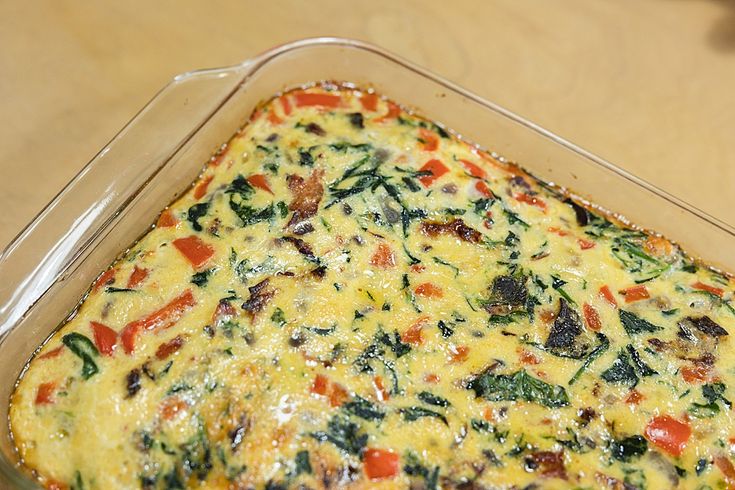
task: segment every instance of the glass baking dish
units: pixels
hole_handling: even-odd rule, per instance
[[[735,271],[735,229],[526,120],[371,44],[346,39],[318,38],[286,44],[229,68],[196,71],[180,75],[159,92],[9,245],[0,258],[0,419],[7,420],[9,399],[17,377],[38,345],[73,312],[95,277],[150,227],[159,212],[192,183],[210,156],[246,121],[256,105],[282,90],[322,80],[342,81],[373,89],[456,131],[461,137],[520,165],[541,179],[574,191],[576,196],[611,210],[643,228],[655,230],[680,244],[689,253],[724,271]],[[27,489],[41,488],[20,470],[7,422],[0,424],[0,486]]]

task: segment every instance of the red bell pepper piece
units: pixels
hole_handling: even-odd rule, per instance
[[[283,111],[283,113],[287,116],[291,114],[292,110],[291,104],[289,98],[285,95],[284,95],[279,98]]]
[[[650,298],[650,295],[645,285],[641,284],[619,291],[625,298],[625,302],[629,303]]]
[[[311,387],[310,392],[315,394],[322,395],[326,395],[328,391],[329,381],[327,377],[321,374],[317,374]]]
[[[116,270],[115,268],[111,268],[102,273],[95,282],[93,289],[96,291],[103,287],[114,283],[115,278]]]
[[[377,246],[377,248],[370,260],[370,264],[376,267],[387,269],[396,266],[395,255],[389,245],[382,243]]]
[[[335,407],[341,406],[348,399],[349,395],[347,390],[343,386],[338,383],[331,383],[330,388],[329,396],[329,400],[330,406]]]
[[[449,168],[444,165],[440,160],[436,159],[431,159],[422,166],[419,171],[425,172],[427,171],[431,173],[430,175],[426,175],[419,177],[419,181],[425,186],[423,187],[428,187],[436,180],[445,174],[449,172]]]
[[[713,286],[697,281],[691,287],[695,289],[705,291],[720,297],[724,296],[724,289]]]
[[[664,415],[655,417],[649,422],[644,431],[644,435],[651,443],[672,455],[677,457],[681,455],[686,446],[692,431],[691,427],[686,423],[678,420],[668,415]]]
[[[366,476],[371,480],[376,480],[392,478],[398,475],[400,469],[399,460],[399,455],[391,451],[373,448],[367,448],[364,454],[364,468]]]
[[[195,188],[194,193],[194,198],[199,199],[203,197],[206,193],[209,185],[213,179],[213,175],[210,175],[201,180]]]
[[[165,209],[160,215],[156,225],[159,228],[173,227],[177,225],[178,221],[173,215],[169,209]]]
[[[492,198],[495,196],[494,195],[485,182],[481,180],[480,180],[475,183],[475,189],[486,198]]]
[[[469,346],[455,346],[450,349],[450,363],[459,363],[463,362],[468,358],[470,350]]]
[[[429,318],[428,316],[422,316],[417,319],[401,336],[402,342],[410,344],[417,345],[423,343],[423,339],[422,332],[423,327]]]
[[[585,320],[587,327],[594,331],[599,331],[602,326],[601,321],[597,310],[591,305],[586,302],[583,306],[583,311]]]
[[[272,194],[273,193],[268,183],[266,176],[262,174],[255,174],[248,177],[247,180],[251,185],[255,187],[263,190]]]
[[[386,388],[382,377],[378,375],[379,376],[374,376],[373,380],[373,384],[375,388],[376,392],[376,396],[378,400],[382,402],[386,401],[390,398],[390,394]]]
[[[90,324],[93,332],[94,342],[99,352],[107,356],[112,356],[117,345],[117,332],[109,327],[99,322],[91,321]]]
[[[619,306],[612,292],[608,286],[604,285],[599,289],[599,293],[601,297],[607,301],[611,306],[615,307]]]
[[[580,247],[583,250],[594,248],[596,244],[595,242],[580,238],[580,239],[577,240]]]
[[[65,346],[64,345],[60,345],[60,346],[45,353],[39,356],[39,359],[49,359],[58,357],[63,351]]]
[[[188,237],[175,239],[173,244],[196,269],[201,268],[214,254],[214,250],[212,246],[203,242],[196,234]]]
[[[539,208],[545,211],[547,207],[546,203],[540,198],[536,196],[525,193],[522,193],[515,196],[514,195],[515,199],[519,201]]]
[[[296,107],[313,107],[336,108],[340,106],[342,102],[341,96],[333,94],[306,92],[298,92],[293,95],[293,99]]]
[[[36,405],[46,405],[53,404],[54,400],[53,396],[56,388],[56,384],[52,382],[45,383],[41,383],[38,387],[35,402]]]
[[[184,345],[185,341],[183,337],[179,335],[167,342],[163,343],[158,347],[156,351],[156,355],[157,359],[161,360],[165,359],[180,349]]]
[[[373,112],[377,110],[378,98],[377,94],[371,93],[366,93],[361,95],[360,101],[364,109]]]
[[[419,128],[419,136],[421,145],[423,151],[437,151],[439,144],[439,137],[433,132],[425,128]]]
[[[460,161],[465,168],[471,176],[482,179],[486,178],[486,172],[480,167],[476,164],[470,161],[464,159],[460,159]]]
[[[375,119],[375,122],[383,122],[388,120],[395,119],[400,115],[401,111],[400,107],[395,103],[388,101],[388,112],[383,116]]]
[[[136,338],[139,332],[143,330],[160,329],[164,329],[173,325],[183,314],[188,309],[197,303],[190,289],[186,291],[161,308],[153,312],[138,320],[132,321],[125,326],[121,333],[121,338],[125,352],[130,355],[134,350]]]
[[[725,478],[727,485],[727,490],[732,490],[735,486],[735,467],[728,457],[723,455],[718,455],[714,457],[714,463],[722,473]]]
[[[141,283],[148,277],[149,271],[150,270],[146,269],[140,268],[135,264],[134,269],[129,278],[126,287],[130,289],[137,287]]]
[[[443,297],[443,291],[440,287],[428,282],[417,285],[415,292],[418,296],[428,298],[439,298]]]
[[[709,367],[705,365],[697,365],[693,366],[686,366],[682,367],[680,371],[684,380],[688,383],[693,384],[697,384],[705,382],[709,377]]]

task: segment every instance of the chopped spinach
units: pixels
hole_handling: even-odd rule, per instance
[[[181,468],[185,481],[192,475],[197,477],[199,481],[204,481],[213,467],[210,444],[204,424],[200,421],[197,434],[188,441],[180,446],[182,452],[181,457]]]
[[[615,459],[625,462],[629,462],[633,459],[642,456],[648,449],[648,445],[647,441],[643,436],[637,435],[633,435],[620,440],[613,440],[610,445],[611,456]]]
[[[402,342],[400,334],[396,331],[394,331],[392,336],[386,332],[380,332],[377,337],[382,343],[390,348],[397,358],[399,358],[411,351],[411,345]]]
[[[211,268],[196,273],[192,275],[191,282],[199,287],[205,287],[210,277],[216,270],[216,268]]]
[[[561,287],[568,283],[567,282],[557,277],[552,275],[552,287],[567,301],[572,304],[577,304],[572,297]]]
[[[386,349],[387,346],[397,359],[411,351],[410,345],[403,343],[400,339],[400,334],[394,330],[392,337],[389,333],[379,330],[375,336],[374,340],[354,359],[353,364],[359,372],[367,373],[371,373],[375,372],[374,360],[380,362],[391,376],[393,380],[392,394],[399,394],[398,379],[394,364],[391,360],[386,357],[387,352]]]
[[[482,419],[478,419],[472,418],[470,424],[471,428],[476,431],[482,433],[493,433],[496,429],[487,421]]]
[[[687,410],[690,415],[696,418],[710,418],[714,417],[720,413],[720,408],[718,404],[714,402],[706,403],[701,403],[693,402]]]
[[[76,332],[72,332],[63,336],[62,341],[71,351],[74,354],[82,360],[83,364],[81,374],[83,379],[88,379],[95,374],[99,372],[99,369],[93,358],[99,356],[99,351],[88,337]]]
[[[282,309],[278,307],[276,307],[272,314],[270,318],[278,327],[283,327],[286,323],[285,315]]]
[[[421,188],[415,181],[415,180],[408,176],[404,176],[400,178],[402,179],[401,180],[408,189],[412,192],[417,192],[421,190]]]
[[[319,442],[330,442],[342,451],[359,457],[363,452],[367,444],[368,436],[366,433],[361,433],[361,427],[345,416],[335,415],[328,421],[326,430],[312,433],[311,436]]]
[[[85,490],[85,488],[83,480],[80,471],[76,471],[75,474],[75,478],[73,483],[70,488],[70,490]]]
[[[350,151],[363,152],[363,153],[371,151],[373,148],[372,144],[368,143],[352,143],[344,141],[343,142],[333,143],[328,145],[330,149],[336,152],[344,153],[350,150]]]
[[[436,406],[443,407],[447,407],[451,404],[447,399],[431,393],[427,391],[421,391],[417,396],[419,400],[426,404]]]
[[[458,268],[450,263],[438,257],[432,257],[435,263],[446,266],[451,269],[454,273],[454,278],[458,277],[459,273],[459,268]]]
[[[467,388],[475,391],[477,397],[481,397],[491,401],[512,401],[521,400],[539,404],[551,408],[563,407],[569,405],[569,399],[566,391],[562,386],[549,384],[528,374],[524,369],[511,374],[493,374],[489,369],[469,382]]]
[[[514,212],[503,206],[503,213],[506,217],[508,222],[510,225],[517,224],[521,225],[525,229],[527,229],[531,226],[523,220]]]
[[[247,180],[246,178],[239,174],[229,185],[225,192],[225,193],[233,195],[238,195],[243,202],[249,199],[255,191],[251,184]]]
[[[520,240],[516,234],[511,231],[509,231],[504,241],[505,245],[508,247],[512,248],[517,247],[520,242]]]
[[[437,326],[440,331],[443,338],[447,338],[451,337],[454,333],[454,330],[449,326],[442,320],[439,320]]]
[[[615,237],[611,248],[612,254],[635,279],[635,283],[642,283],[656,278],[668,269],[669,265],[654,258],[647,254],[637,245],[625,238],[621,237]]]
[[[312,474],[313,470],[310,461],[309,452],[306,450],[301,450],[296,454],[295,461],[295,470],[297,476],[304,473],[308,474]]]
[[[621,350],[611,366],[601,373],[601,378],[609,383],[616,384],[624,384],[633,387],[637,385],[639,381],[639,378],[630,362],[630,356],[626,351]]]
[[[586,369],[609,348],[610,344],[609,339],[604,334],[598,333],[596,334],[599,344],[587,356],[582,365],[575,373],[568,383],[570,386],[575,383]]]
[[[688,410],[691,415],[698,418],[710,418],[719,414],[721,410],[718,402],[722,402],[728,409],[732,408],[732,404],[730,400],[725,397],[724,394],[726,387],[723,383],[717,382],[715,383],[702,385],[702,394],[707,403],[692,403]]]
[[[408,475],[414,477],[421,477],[424,481],[423,486],[419,487],[425,490],[436,490],[439,488],[438,483],[440,469],[438,465],[431,470],[421,462],[415,453],[410,451],[405,454],[404,459],[405,463],[402,470]]]
[[[231,195],[229,203],[230,207],[240,219],[242,223],[242,226],[249,226],[263,221],[267,221],[273,218],[275,214],[274,206],[272,203],[261,209],[257,209],[249,205],[237,202]]]
[[[732,403],[724,395],[726,388],[725,384],[721,382],[718,382],[710,384],[704,384],[702,387],[702,393],[705,398],[710,402],[722,401],[728,408],[732,408]]]
[[[252,186],[242,175],[238,175],[230,184],[224,193],[229,194],[229,206],[235,214],[239,217],[243,224],[242,226],[248,226],[263,221],[271,220],[275,215],[275,211],[273,203],[261,209],[256,209],[246,203],[255,191]],[[201,231],[200,227],[197,231]]]
[[[302,148],[298,149],[299,159],[299,164],[302,166],[306,166],[310,167],[314,165],[314,159],[309,151]]]
[[[625,347],[630,355],[636,370],[641,377],[645,377],[655,375],[659,373],[653,369],[642,359],[640,355],[631,344],[630,344]]]
[[[362,418],[369,421],[381,421],[385,416],[385,412],[375,404],[370,401],[359,396],[355,396],[354,398],[342,405],[342,409],[349,414]]]
[[[569,427],[566,429],[569,439],[563,439],[555,438],[556,442],[576,453],[583,454],[588,452],[596,447],[596,445],[594,441],[588,438],[584,437],[580,440],[579,435]]]
[[[487,213],[490,209],[495,201],[494,199],[483,198],[473,202],[473,212],[479,216],[483,218],[487,218]]]
[[[330,185],[328,189],[332,199],[326,206],[326,209],[337,203],[352,196],[357,195],[369,190],[374,193],[381,187],[391,199],[401,207],[400,219],[404,236],[408,236],[408,230],[411,220],[426,217],[427,213],[420,209],[410,209],[404,202],[398,187],[391,182],[393,176],[382,174],[379,170],[383,157],[378,149],[372,157],[367,155],[347,169],[340,178]],[[352,180],[351,185],[347,187],[341,187],[346,180]],[[372,165],[363,168],[370,161]]]
[[[408,407],[400,408],[399,411],[403,416],[404,420],[409,421],[415,421],[421,418],[428,417],[432,418],[436,418],[440,420],[446,425],[448,425],[448,421],[444,415],[438,412],[418,406],[410,406]]]
[[[306,327],[306,331],[307,330],[317,335],[322,336],[326,336],[330,335],[336,331],[337,326],[336,324],[326,328],[314,327]]]
[[[626,310],[620,309],[619,314],[620,321],[628,335],[634,335],[646,332],[652,333],[663,329],[661,327],[653,324]]]
[[[196,231],[202,231],[203,229],[199,221],[199,220],[207,214],[210,205],[209,202],[204,202],[202,203],[198,203],[190,207],[187,213],[187,219],[191,224],[192,228]]]

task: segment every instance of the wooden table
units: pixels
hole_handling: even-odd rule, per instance
[[[727,222],[735,224],[735,11],[735,2],[720,0],[521,0],[413,1],[373,0],[368,2],[330,1],[204,1],[184,0],[150,1],[0,0],[0,245],[5,245],[162,85],[180,71],[232,64],[285,41],[320,35],[354,37],[377,43],[442,75],[608,159]]]

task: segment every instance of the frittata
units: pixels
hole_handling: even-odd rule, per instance
[[[735,328],[735,283],[727,276],[695,262],[667,239],[626,226],[607,214],[569,199],[566,194],[369,90],[327,83],[288,92],[259,107],[245,126],[210,160],[193,187],[161,214],[155,226],[95,281],[77,312],[34,354],[12,397],[10,423],[20,458],[43,486],[54,490],[315,488],[612,489],[735,489],[733,401],[735,397],[735,353],[728,333]]]

